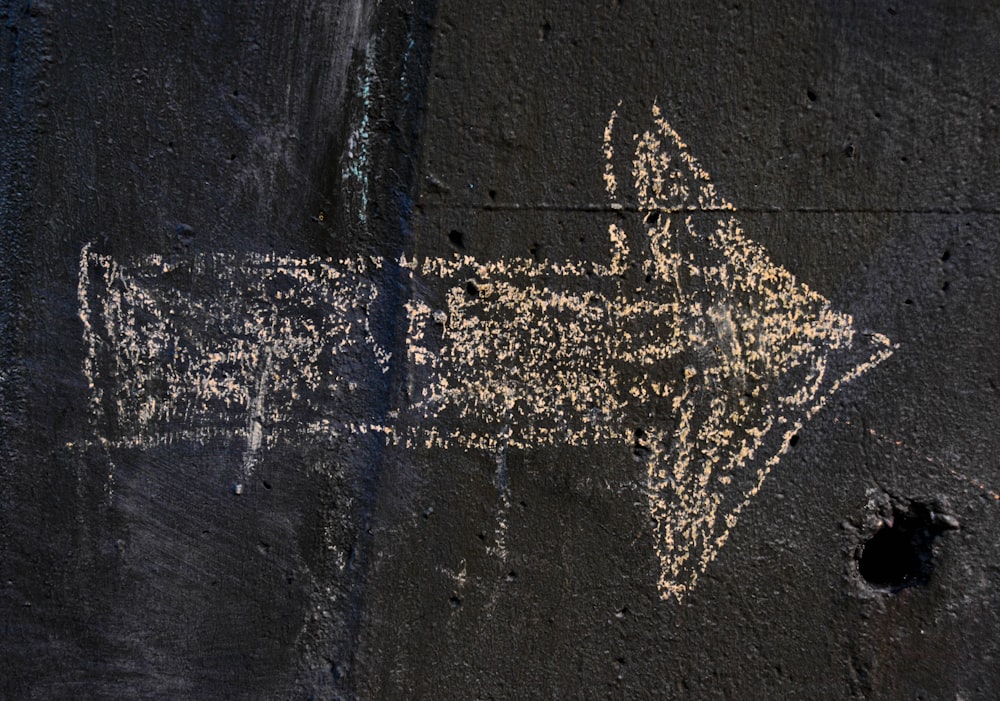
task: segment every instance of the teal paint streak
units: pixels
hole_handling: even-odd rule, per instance
[[[353,181],[358,189],[360,200],[357,216],[358,220],[363,226],[367,226],[367,216],[369,201],[369,151],[371,116],[373,106],[372,87],[375,77],[375,51],[370,45],[366,53],[363,78],[361,80],[356,94],[362,104],[362,114],[360,122],[349,138],[347,155],[348,161],[341,178],[346,182]]]

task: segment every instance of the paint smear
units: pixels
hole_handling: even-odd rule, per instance
[[[226,434],[243,442],[243,479],[251,475],[262,450],[277,440],[327,440],[332,436],[375,434],[408,449],[475,449],[497,454],[547,445],[590,446],[617,441],[643,461],[662,597],[682,599],[717,555],[738,519],[798,431],[840,387],[890,356],[893,348],[885,336],[857,331],[851,318],[769,259],[765,251],[745,236],[732,205],[717,194],[707,174],[654,105],[648,129],[633,136],[627,174],[614,165],[622,148],[614,111],[605,130],[603,179],[617,219],[610,224],[607,263],[513,259],[482,262],[468,256],[391,262],[415,291],[406,304],[406,369],[408,405],[388,425],[345,414],[346,397],[371,390],[372,378],[388,370],[392,357],[375,340],[369,323],[379,294],[370,274],[387,263],[377,259],[332,260],[270,256],[209,254],[174,262],[155,256],[127,264],[83,249],[78,302],[88,351],[84,367],[100,442],[137,448]]]

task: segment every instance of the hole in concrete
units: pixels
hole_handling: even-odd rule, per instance
[[[540,41],[547,41],[551,35],[552,27],[551,23],[549,21],[545,21],[539,28],[538,36]]]
[[[816,102],[818,98],[817,99],[817,95],[813,90],[809,89],[808,91],[807,89],[807,98],[808,98],[810,102]]]
[[[798,444],[799,440],[799,436],[797,433],[792,435],[789,439],[789,445],[790,447],[794,447]]]
[[[462,232],[458,230],[453,230],[448,233],[448,238],[450,242],[457,250],[465,250],[464,237]]]
[[[648,459],[652,452],[646,443],[646,437],[645,433],[641,428],[637,428],[634,433],[634,439],[632,448],[632,452],[635,457],[640,460],[644,460]]]
[[[475,282],[471,280],[467,282],[466,291],[469,297],[473,298],[477,298],[479,296],[479,292],[478,287]]]
[[[858,571],[869,585],[895,593],[907,587],[928,585],[933,570],[932,547],[934,539],[946,530],[957,528],[958,524],[953,517],[935,513],[929,505],[913,502],[907,508],[893,507],[891,517],[884,520],[883,524],[863,545],[857,557]]]

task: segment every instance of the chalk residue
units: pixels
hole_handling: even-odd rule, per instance
[[[374,341],[368,321],[368,309],[377,297],[377,289],[358,272],[366,269],[365,261],[343,261],[336,266],[318,258],[302,259],[260,255],[202,255],[172,262],[157,255],[128,266],[84,249],[81,267],[79,299],[88,353],[84,365],[101,440],[115,445],[145,447],[177,440],[206,440],[219,436],[241,436],[244,444],[244,477],[250,475],[261,451],[275,438],[301,432],[346,394],[359,390],[355,380],[343,377],[345,366],[358,363],[386,371],[389,355]]]
[[[224,434],[242,439],[244,471],[249,474],[269,442],[282,438],[323,440],[333,435],[376,435],[408,449],[463,448],[489,451],[497,455],[498,492],[506,505],[505,451],[559,444],[579,447],[619,441],[646,458],[646,481],[663,597],[682,598],[718,553],[742,511],[786,449],[792,436],[843,385],[892,354],[888,338],[858,333],[850,319],[775,263],[744,235],[731,204],[717,194],[707,174],[654,106],[651,128],[635,135],[628,179],[615,171],[616,110],[604,134],[604,182],[617,212],[609,227],[609,255],[605,262],[542,261],[520,258],[482,262],[467,256],[398,261],[400,273],[422,280],[406,304],[407,407],[383,423],[347,414],[346,393],[360,392],[391,360],[372,335],[369,316],[378,293],[368,274],[385,261],[210,255],[173,263],[155,256],[127,266],[85,249],[81,263],[80,306],[88,352],[84,364],[101,439],[119,445],[143,447],[176,440],[205,440]],[[621,204],[632,196],[636,213]],[[498,517],[506,530],[507,506]]]
[[[414,299],[409,304],[408,362],[410,366],[412,409],[420,421],[417,430],[395,436],[414,448],[459,446],[493,451],[556,444],[583,446],[617,439],[647,452],[649,502],[661,572],[659,585],[662,596],[682,598],[723,546],[742,509],[757,492],[796,431],[823,406],[833,391],[891,355],[891,344],[883,335],[857,333],[850,316],[831,309],[828,301],[772,262],[762,248],[745,238],[732,206],[716,192],[709,176],[654,105],[652,128],[635,135],[630,175],[637,213],[631,222],[609,223],[610,265],[513,259],[482,263],[470,257],[403,263],[421,278],[446,280],[449,289],[440,300]],[[613,167],[616,112],[612,114],[604,135],[604,181],[613,203],[622,203],[622,180]],[[631,252],[644,247],[650,252],[643,260]],[[637,270],[628,275],[630,257]]]
[[[762,248],[745,238],[732,205],[717,194],[708,176],[654,104],[652,128],[632,137],[636,145],[631,171],[637,203],[653,255],[644,265],[645,272],[665,287],[673,287],[679,311],[675,328],[683,329],[684,345],[693,355],[673,398],[673,427],[669,430],[647,425],[649,497],[661,567],[660,594],[680,599],[717,555],[742,511],[789,445],[790,438],[844,384],[892,355],[891,342],[880,334],[858,334],[849,315],[831,310],[829,302],[770,260]],[[604,141],[610,142],[614,114]]]

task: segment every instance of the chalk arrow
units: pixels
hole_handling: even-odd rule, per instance
[[[855,330],[852,319],[770,260],[764,251],[745,237],[732,205],[718,195],[708,176],[654,106],[650,128],[631,139],[632,163],[624,188],[614,164],[623,139],[612,112],[603,141],[605,183],[613,208],[607,260],[585,262],[515,259],[481,262],[469,257],[394,261],[210,254],[172,261],[155,256],[127,265],[85,249],[82,256],[79,300],[88,351],[83,369],[91,386],[92,409],[101,442],[141,448],[175,440],[201,440],[228,435],[241,439],[247,477],[263,449],[277,441],[372,433],[410,449],[459,447],[495,451],[559,444],[582,446],[619,441],[644,461],[662,596],[682,599],[723,546],[741,511],[757,492],[797,431],[839,388],[892,354],[888,338]],[[410,280],[405,357],[393,359],[371,330],[380,300],[374,269],[391,270]],[[405,362],[409,405],[389,423],[345,414],[350,398],[370,391],[392,362]]]

